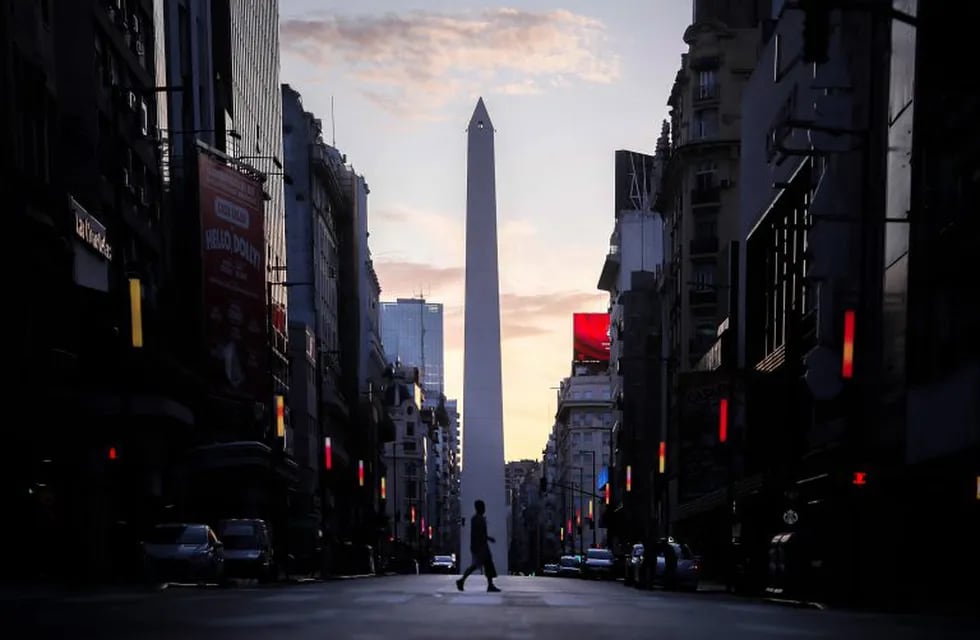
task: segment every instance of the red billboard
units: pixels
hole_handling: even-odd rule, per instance
[[[205,338],[208,352],[209,374],[219,393],[242,395],[261,400],[269,395],[267,342],[265,249],[264,232],[264,201],[260,183],[201,150],[198,155],[202,251],[203,301],[205,317]]]
[[[609,328],[610,322],[608,313],[574,313],[573,318],[573,358],[575,362],[608,362],[610,350]]]

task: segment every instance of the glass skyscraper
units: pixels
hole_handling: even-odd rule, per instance
[[[405,365],[414,366],[420,369],[423,386],[429,399],[437,401],[440,394],[444,393],[444,374],[443,305],[439,303],[428,303],[422,298],[399,298],[395,302],[381,302],[381,323],[382,339],[387,359],[392,362],[399,361]]]

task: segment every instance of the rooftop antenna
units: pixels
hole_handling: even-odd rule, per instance
[[[331,145],[336,149],[335,124],[334,98],[334,96],[331,96],[331,141],[332,139]]]

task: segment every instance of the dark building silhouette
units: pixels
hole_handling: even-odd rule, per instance
[[[168,352],[169,336],[162,309],[168,277],[167,213],[161,204],[154,3],[149,0],[128,2],[122,10],[114,3],[87,1],[63,3],[14,1],[4,8],[0,32],[3,54],[3,199],[10,205],[21,260],[11,281],[25,331],[11,345],[18,368],[16,394],[26,411],[8,454],[14,482],[4,485],[11,520],[25,523],[17,557],[45,561],[28,569],[85,578],[108,578],[131,569],[136,550],[133,531],[160,515],[174,495],[170,466],[175,436],[185,435],[193,424],[194,384]],[[133,329],[131,300],[140,302],[141,326]],[[84,554],[59,542],[69,530]]]

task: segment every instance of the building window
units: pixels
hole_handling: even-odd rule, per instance
[[[717,166],[715,162],[711,161],[707,161],[699,164],[696,169],[695,178],[695,189],[702,191],[714,188],[717,183]]]
[[[700,263],[695,266],[693,275],[694,281],[694,287],[698,290],[709,290],[713,288],[715,275],[715,265],[711,263]]]
[[[697,97],[700,99],[708,99],[715,98],[717,95],[716,69],[706,69],[698,72],[698,92]]]
[[[418,499],[418,482],[414,480],[410,480],[406,482],[406,487],[407,497],[410,499]]]
[[[406,424],[406,433],[407,437],[415,437],[415,421],[408,421]]]
[[[716,137],[719,131],[718,109],[703,109],[695,112],[693,137],[696,139],[704,139]]]

